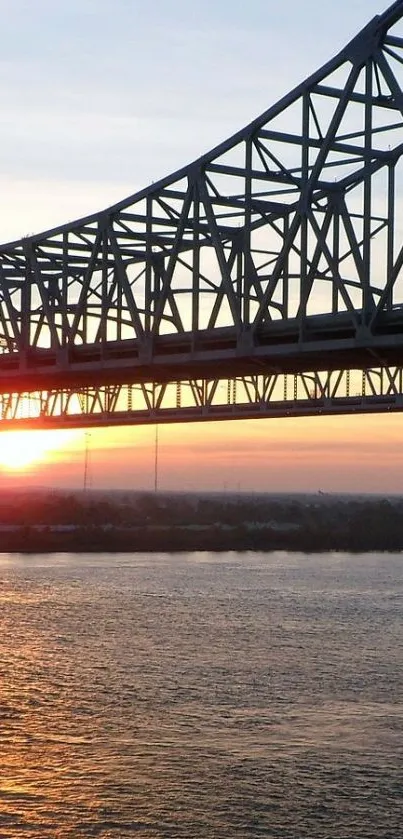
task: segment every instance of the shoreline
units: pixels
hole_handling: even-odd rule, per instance
[[[0,552],[24,554],[65,552],[148,553],[253,551],[265,552],[280,551],[312,553],[349,552],[403,552],[403,497],[332,497],[319,494],[309,496],[235,495],[147,493],[97,494],[38,492],[14,493],[0,490]]]
[[[178,526],[163,528],[144,527],[126,529],[81,528],[65,532],[54,532],[49,528],[34,529],[22,527],[10,532],[1,534],[0,553],[48,554],[53,553],[161,553],[206,552],[214,553],[233,552],[267,552],[280,551],[310,553],[327,553],[338,552],[348,553],[403,552],[403,539],[396,534],[376,539],[365,533],[355,534],[354,538],[335,532],[324,534],[306,532],[280,533],[268,528],[262,528],[256,532],[239,527],[224,530],[213,528],[200,532]]]

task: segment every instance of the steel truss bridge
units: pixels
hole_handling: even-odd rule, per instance
[[[0,427],[58,427],[397,410],[403,409],[403,25],[403,0],[375,18],[332,60],[241,131],[190,165],[106,210],[52,230],[0,246]]]

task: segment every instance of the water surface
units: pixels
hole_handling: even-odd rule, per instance
[[[395,555],[350,555],[232,554],[40,556],[0,555],[0,839],[107,837],[177,837],[181,839],[256,839],[263,836],[302,839],[398,839],[403,821],[403,558]]]

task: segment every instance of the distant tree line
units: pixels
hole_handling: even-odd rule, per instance
[[[125,493],[115,494],[45,492],[5,493],[0,493],[0,551],[103,550],[156,551],[195,550],[253,550],[266,551],[282,549],[296,551],[403,551],[403,498],[336,496],[204,495],[157,493]]]

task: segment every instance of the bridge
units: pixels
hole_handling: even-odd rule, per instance
[[[48,231],[0,246],[0,428],[46,428],[403,410],[403,35],[399,33],[403,0],[399,0],[371,21],[334,58],[249,125],[193,163],[104,211]]]

